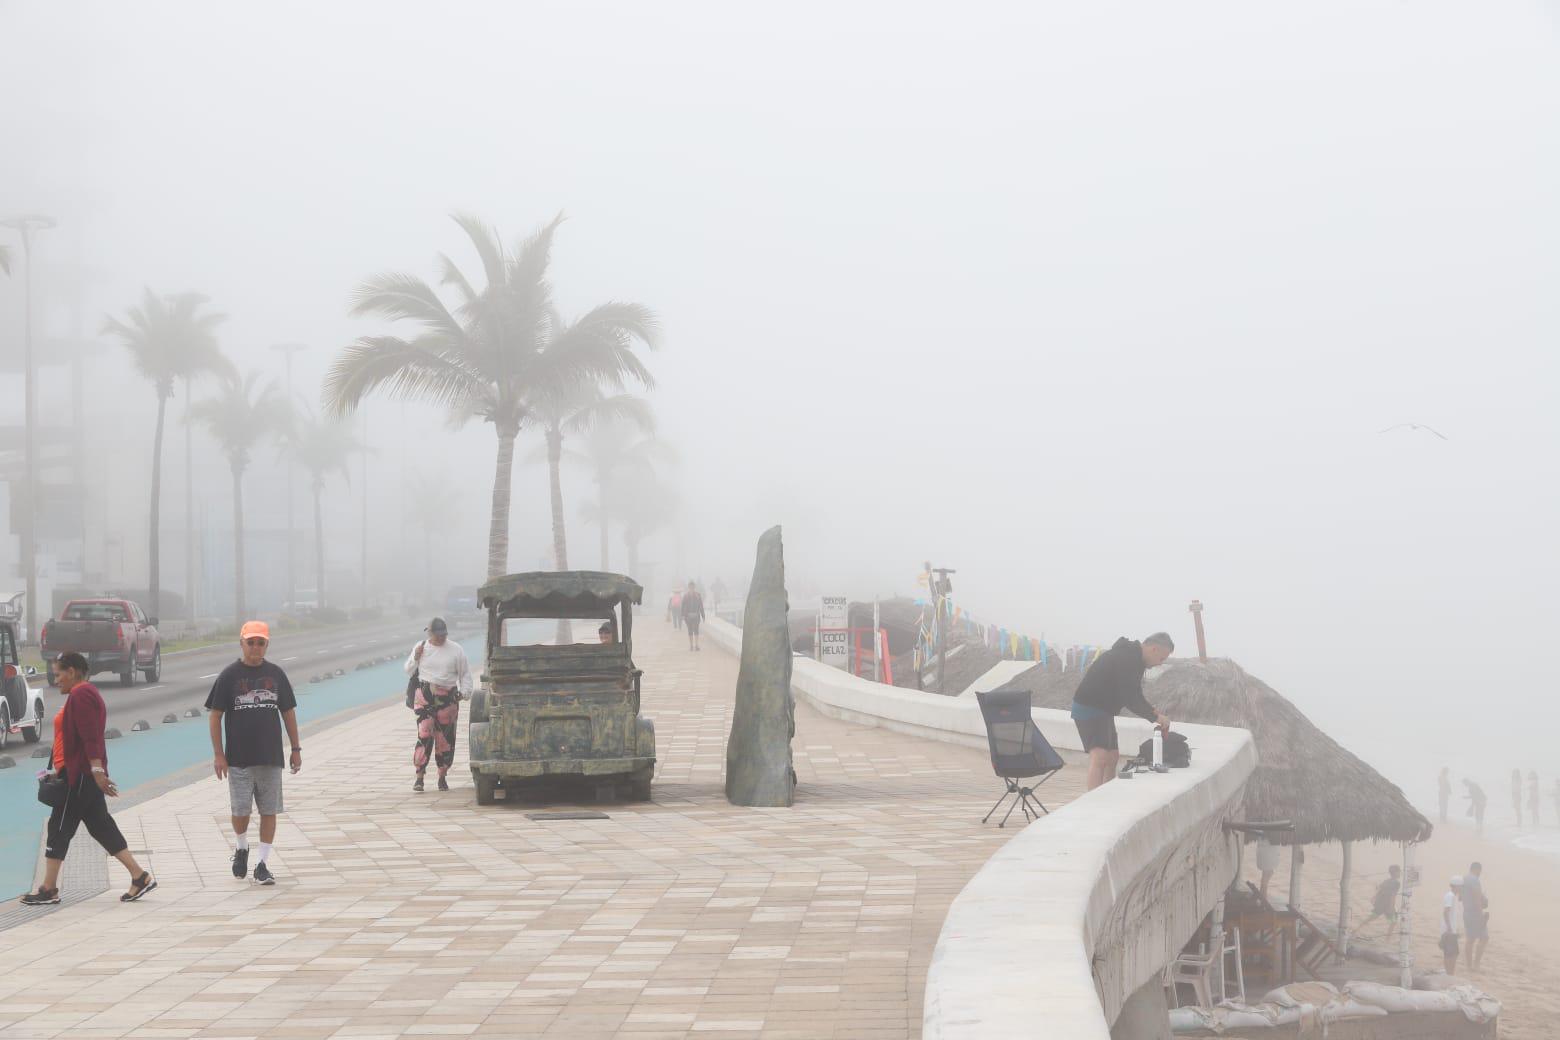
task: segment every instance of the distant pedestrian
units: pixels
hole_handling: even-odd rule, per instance
[[[52,809],[46,830],[45,876],[40,888],[21,897],[21,904],[32,906],[58,904],[61,900],[58,884],[60,872],[72,841],[79,827],[84,824],[92,837],[130,873],[130,888],[120,896],[122,902],[136,901],[158,886],[154,877],[139,864],[128,849],[128,843],[110,815],[106,798],[119,796],[117,787],[108,774],[105,735],[106,705],[98,689],[87,680],[89,666],[85,656],[77,652],[60,653],[52,666],[54,681],[67,700],[56,724],[58,746],[54,761],[56,773],[66,782],[65,801]]]
[[[1371,914],[1363,922],[1362,927],[1367,926],[1379,917],[1385,917],[1389,923],[1387,934],[1389,938],[1396,933],[1398,921],[1397,899],[1401,888],[1401,868],[1395,864],[1388,867],[1388,878],[1379,883],[1373,898]]]
[[[1259,891],[1263,901],[1267,902],[1270,882],[1279,865],[1280,859],[1280,847],[1269,842],[1263,837],[1258,840],[1256,847],[1256,864],[1259,871]]]
[[[1443,767],[1438,777],[1439,799],[1439,818],[1442,823],[1448,822],[1448,807],[1452,791],[1449,767]]]
[[[683,614],[682,610],[683,600],[683,590],[679,588],[673,592],[669,601],[669,612],[674,628],[681,630],[683,622]]]
[[[1488,902],[1482,883],[1482,865],[1475,861],[1464,876],[1461,896],[1464,914],[1465,934],[1468,941],[1467,957],[1470,970],[1479,970],[1489,940],[1488,923],[1489,919]]]
[[[689,650],[700,651],[699,634],[701,624],[705,617],[703,598],[691,580],[682,595],[681,604],[682,617],[687,628],[689,641]]]
[[[1160,632],[1149,636],[1140,643],[1121,637],[1089,666],[1074,695],[1071,714],[1090,760],[1086,789],[1092,790],[1113,779],[1120,755],[1115,717],[1125,707],[1168,732],[1170,720],[1146,701],[1141,689],[1145,670],[1161,665],[1173,651],[1173,642],[1168,634]]]
[[[1522,779],[1520,770],[1512,769],[1512,803],[1519,829],[1522,822]]]
[[[278,815],[284,810],[283,787],[284,754],[283,729],[291,750],[284,762],[296,775],[302,764],[294,691],[283,668],[265,659],[269,646],[269,627],[264,621],[246,621],[240,632],[241,657],[218,674],[206,701],[216,777],[228,781],[235,848],[231,864],[234,877],[242,879],[248,874],[249,844],[248,829],[252,809],[260,813],[259,848],[252,878],[261,885],[274,885],[275,877],[267,863],[274,846]]]
[[[419,680],[413,704],[417,720],[417,742],[412,756],[415,770],[414,792],[423,792],[426,769],[431,758],[437,769],[438,790],[449,791],[447,773],[453,762],[456,743],[460,701],[471,694],[473,685],[468,658],[460,644],[448,639],[447,623],[442,617],[433,617],[427,628],[427,638],[416,645],[405,663],[405,671],[410,675],[416,674]]]
[[[1458,934],[1462,917],[1461,895],[1463,879],[1459,876],[1453,876],[1449,882],[1449,887],[1443,898],[1440,919],[1440,930],[1439,945],[1442,952],[1445,972],[1449,975],[1455,975],[1459,951]]]
[[[1530,819],[1534,827],[1541,827],[1541,801],[1539,779],[1536,771],[1529,771],[1527,779],[1528,785],[1528,807]]]
[[[1473,816],[1475,820],[1477,833],[1482,835],[1487,804],[1487,796],[1480,786],[1470,779],[1464,779],[1466,793],[1465,797],[1470,801],[1465,815]]]

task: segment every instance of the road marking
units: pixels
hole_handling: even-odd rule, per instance
[[[297,655],[288,657],[282,659],[283,662],[289,662],[297,659]]]
[[[163,684],[157,684],[144,687],[144,689],[148,691],[157,689],[162,687]]]
[[[316,650],[316,655],[322,655],[327,653],[330,651],[327,649]]]
[[[217,677],[221,673],[209,673],[211,674],[199,676],[198,679],[204,680],[205,679],[209,679]]]
[[[342,649],[351,648],[355,646],[355,643],[346,643],[341,646]]]

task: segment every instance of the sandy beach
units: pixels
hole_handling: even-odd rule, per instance
[[[1471,862],[1480,861],[1490,909],[1490,943],[1479,972],[1468,972],[1465,957],[1459,959],[1458,974],[1491,993],[1503,1003],[1500,1036],[1514,1040],[1552,1040],[1560,1035],[1560,966],[1554,955],[1560,931],[1560,862],[1515,847],[1503,840],[1477,836],[1472,829],[1454,821],[1438,826],[1432,840],[1416,850],[1416,860],[1422,871],[1422,885],[1414,894],[1412,913],[1413,948],[1416,970],[1440,967],[1438,915],[1449,877],[1464,873]],[[1309,847],[1302,875],[1302,909],[1316,920],[1336,921],[1342,847],[1329,845]],[[1398,846],[1361,844],[1354,847],[1350,928],[1357,929],[1369,914],[1371,897],[1390,864],[1402,861]],[[1269,891],[1280,899],[1288,892],[1288,851]],[[1385,923],[1378,919],[1362,932],[1362,939],[1386,946]],[[1247,875],[1256,878],[1248,855]]]

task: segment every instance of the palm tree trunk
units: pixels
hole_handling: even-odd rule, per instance
[[[155,617],[160,615],[160,512],[161,466],[167,396],[159,392],[152,465],[151,496],[149,527],[149,565],[148,614]]]
[[[628,575],[632,577],[638,574],[639,570],[638,559],[638,537],[630,538],[625,534],[625,542],[627,546],[628,554]]]
[[[606,572],[610,572],[609,535],[609,517],[606,496],[606,482],[599,474],[597,480],[597,498],[601,561],[601,569]]]
[[[242,480],[243,468],[235,462],[232,466],[233,485],[235,557],[235,616],[237,624],[242,625],[247,616],[245,578],[245,567]]]
[[[490,580],[508,572],[509,524],[512,469],[517,428],[499,427],[498,432],[499,442],[496,460],[492,498],[487,576]]]
[[[326,598],[326,583],[324,559],[324,543],[322,509],[322,485],[316,481],[313,486],[313,502],[315,537],[316,595],[316,604],[320,607],[326,606],[328,602]]]
[[[555,569],[561,571],[568,570],[567,550],[563,500],[561,488],[561,456],[563,444],[563,435],[556,427],[548,430],[546,434],[550,484]]]

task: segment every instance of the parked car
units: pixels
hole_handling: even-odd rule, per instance
[[[0,749],[6,747],[14,734],[19,734],[26,743],[35,743],[41,738],[44,722],[44,703],[42,691],[28,682],[28,678],[36,673],[32,668],[23,669],[20,662],[18,627],[10,619],[0,619]]]
[[[41,644],[45,659],[66,651],[77,651],[86,657],[90,674],[107,671],[118,673],[121,685],[134,685],[136,671],[141,671],[149,683],[160,680],[161,656],[157,619],[147,617],[137,603],[122,598],[72,599],[64,605],[59,619],[51,619],[42,627]]]

